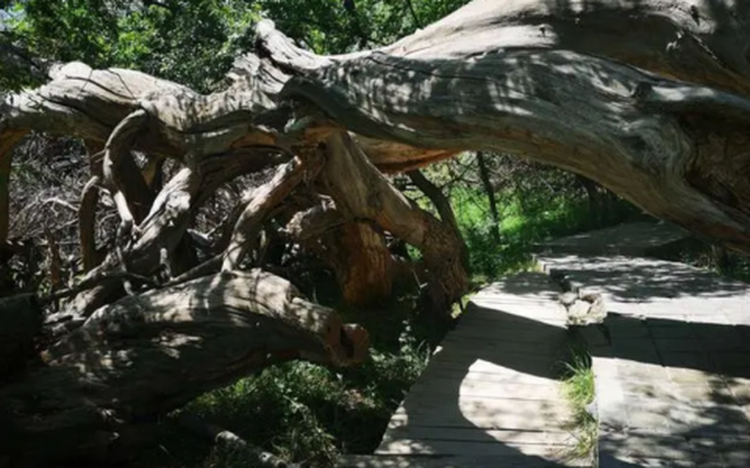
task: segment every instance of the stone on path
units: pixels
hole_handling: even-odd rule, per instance
[[[590,348],[595,376],[599,425],[599,466],[603,468],[626,467],[679,467],[686,466],[750,468],[750,285],[726,279],[710,272],[679,263],[641,257],[576,255],[569,252],[541,254],[538,259],[544,269],[562,273],[580,292],[602,294],[608,314],[602,325],[581,328]]]

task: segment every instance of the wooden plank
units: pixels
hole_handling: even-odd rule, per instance
[[[498,355],[505,355],[510,353],[535,356],[564,355],[568,349],[568,345],[564,340],[564,334],[557,335],[554,339],[547,341],[523,342],[518,342],[499,340],[484,341],[462,336],[458,333],[446,338],[441,344],[443,354],[455,353],[472,354],[485,356]]]
[[[513,340],[518,342],[522,341],[533,342],[546,341],[560,335],[561,328],[546,326],[535,326],[522,327],[514,325],[505,325],[483,324],[473,325],[468,323],[466,324],[459,324],[459,328],[450,334],[457,334],[463,338],[473,338],[479,340],[501,340],[505,337],[513,336]]]
[[[556,445],[575,444],[574,436],[569,431],[561,429],[540,431],[522,430],[506,430],[482,429],[474,427],[456,428],[421,426],[408,426],[387,431],[382,444],[393,442],[401,439],[424,440],[445,440],[475,442],[490,442],[494,441],[512,444],[543,444]]]
[[[483,361],[479,361],[478,366],[476,362],[468,366],[462,365],[457,365],[453,366],[446,364],[439,366],[428,367],[420,377],[419,382],[427,382],[435,378],[463,381],[501,382],[508,383],[547,385],[557,381],[547,376],[542,376],[530,374],[525,374],[509,368],[487,363],[490,367],[477,367],[484,366]]]
[[[435,409],[442,409],[446,411],[459,411],[465,417],[473,417],[477,416],[488,417],[494,417],[500,420],[506,415],[529,413],[540,411],[552,414],[569,414],[569,410],[565,401],[561,399],[543,400],[502,398],[497,399],[489,398],[464,396],[457,400],[448,396],[434,396],[421,394],[416,398],[407,397],[404,404],[396,410],[396,415],[407,413],[411,415]]]
[[[477,456],[413,456],[385,455],[352,456],[342,457],[338,464],[338,468],[558,468],[563,467],[591,468],[591,462],[584,460],[570,460],[563,463],[548,460],[538,457],[530,457],[519,454],[509,454],[511,455]]]
[[[551,405],[547,402],[541,402],[517,400],[495,400],[503,403],[499,405],[489,400],[483,401],[484,405],[473,405],[461,402],[443,405],[427,402],[423,404],[411,403],[407,400],[393,415],[389,424],[389,429],[411,425],[441,427],[476,427],[490,429],[531,430],[554,427],[565,428],[571,420],[571,415],[568,407],[561,407],[559,402],[555,405]]]
[[[447,369],[454,369],[465,370],[466,372],[475,371],[491,373],[526,373],[553,379],[562,365],[562,359],[541,358],[525,355],[514,355],[509,353],[503,356],[498,356],[490,361],[468,354],[437,355],[431,360],[430,365]]]
[[[478,380],[459,381],[440,378],[433,378],[429,380],[418,381],[410,390],[410,394],[421,395],[430,395],[436,397],[442,395],[458,396],[462,398],[500,398],[538,400],[553,400],[560,397],[561,391],[560,385],[552,381],[536,384],[497,382],[489,382]]]
[[[535,321],[540,328],[545,326],[562,328],[565,321],[566,314],[564,309],[555,303],[544,305],[539,304],[517,303],[501,300],[485,300],[475,299],[477,302],[472,302],[473,308],[469,309],[461,318],[461,322],[469,320],[491,322],[512,323],[522,325],[526,324],[533,325]]]
[[[553,460],[563,460],[569,456],[574,445],[566,444],[561,445],[545,444],[510,444],[494,441],[479,442],[440,440],[422,440],[402,439],[381,445],[374,453],[379,454],[408,455],[413,453],[420,454],[457,455],[471,455],[480,456],[487,455],[498,456],[507,455],[514,450],[526,456],[537,456]]]

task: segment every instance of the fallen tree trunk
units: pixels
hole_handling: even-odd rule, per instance
[[[29,128],[79,135],[103,142],[122,118],[141,107],[156,124],[137,144],[152,153],[180,158],[189,150],[198,155],[216,153],[240,146],[314,144],[341,126],[364,137],[358,139],[368,157],[383,170],[407,170],[468,149],[487,150],[518,154],[582,174],[605,186],[653,214],[742,251],[750,251],[750,183],[746,175],[750,161],[744,150],[750,111],[750,67],[742,51],[750,45],[749,13],[737,5],[718,11],[677,0],[664,7],[656,2],[623,3],[591,2],[577,11],[532,0],[506,4],[477,0],[438,23],[381,50],[325,58],[300,49],[265,21],[258,26],[258,55],[245,55],[230,76],[234,84],[224,92],[202,97],[185,88],[126,70],[98,71],[76,63],[56,70],[48,86],[10,98],[5,104],[0,133],[0,149],[10,146],[11,134]],[[286,123],[306,116],[292,113],[288,102],[312,102],[313,118],[302,131],[289,132]],[[618,41],[600,40],[605,30],[626,38]]]
[[[392,282],[392,259],[381,241],[385,231],[420,249],[431,280],[425,295],[440,310],[464,292],[469,281],[461,260],[461,240],[450,226],[416,207],[390,184],[381,172],[409,171],[465,150],[483,150],[517,154],[584,175],[656,215],[745,253],[750,253],[750,75],[750,12],[743,2],[694,2],[685,0],[624,2],[593,0],[584,3],[476,0],[447,18],[388,47],[341,56],[320,56],[302,50],[265,20],[257,25],[256,50],[240,58],[229,76],[232,85],[222,92],[202,96],[180,85],[128,70],[93,70],[78,62],[55,68],[47,85],[7,97],[0,110],[0,247],[7,242],[7,187],[12,147],[30,130],[77,136],[101,145],[109,141],[101,177],[115,192],[122,219],[137,225],[128,241],[99,265],[91,246],[87,246],[88,281],[101,277],[109,282],[79,295],[67,311],[85,323],[46,350],[47,366],[30,369],[0,390],[0,448],[17,463],[43,463],[84,453],[106,459],[109,451],[129,448],[154,415],[179,406],[201,392],[274,361],[301,357],[329,362],[357,361],[359,330],[315,328],[327,313],[292,295],[276,294],[275,280],[257,273],[204,276],[222,264],[209,264],[195,281],[121,299],[120,280],[153,275],[184,237],[193,210],[256,156],[326,153],[325,169],[309,186],[335,200],[334,210],[310,208],[287,224],[288,231],[308,239],[340,229],[343,247],[335,261],[357,260],[339,271],[343,287],[356,300],[370,289],[385,294]],[[135,176],[129,150],[141,150],[150,158],[174,158],[187,166],[163,188],[156,200],[136,203],[133,187],[147,183]],[[248,231],[237,231],[232,251],[245,252],[269,206],[281,203],[294,183],[283,183],[263,200],[248,200]],[[82,221],[84,243],[93,242],[89,209]],[[149,213],[141,223],[136,212],[148,206]],[[238,261],[229,255],[227,269]],[[72,435],[63,444],[60,433]]]
[[[362,361],[367,351],[367,333],[357,326],[345,325],[334,311],[307,301],[288,281],[257,269],[247,273],[226,272],[187,283],[123,299],[96,312],[77,330],[46,349],[42,355],[45,365],[30,370],[0,388],[0,442],[0,459],[7,458],[12,466],[41,466],[62,460],[111,459],[127,456],[138,439],[138,427],[152,422],[156,416],[180,407],[202,393],[279,362],[298,358],[338,366],[347,366]]]
[[[719,10],[685,1],[631,3],[595,1],[575,9],[565,5],[529,0],[508,3],[477,0],[432,26],[383,49],[343,57],[319,57],[298,49],[268,22],[259,27],[259,45],[272,62],[292,75],[280,94],[284,99],[305,101],[354,133],[395,144],[388,165],[407,165],[419,156],[399,151],[404,145],[432,150],[487,150],[521,155],[587,176],[651,213],[744,252],[750,252],[750,158],[745,150],[750,127],[750,67],[743,52],[750,44],[750,12],[737,4]],[[389,153],[382,143],[379,154]]]

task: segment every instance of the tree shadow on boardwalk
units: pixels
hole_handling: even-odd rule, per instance
[[[484,291],[445,340],[419,381],[410,391],[402,407],[393,419],[379,452],[420,454],[420,464],[411,456],[408,464],[377,466],[546,467],[583,466],[567,461],[575,442],[568,429],[571,414],[556,381],[567,347],[567,332],[561,325],[565,315],[553,304],[554,289],[545,275],[533,274],[513,277]],[[503,294],[497,305],[493,305],[493,293]],[[547,287],[548,295],[540,294],[540,280]],[[505,307],[509,312],[500,311],[498,307]],[[438,457],[425,457],[429,454],[442,455]]]
[[[750,284],[722,278],[711,272],[676,262],[647,258],[618,256],[606,257],[583,257],[572,255],[556,255],[543,258],[546,266],[558,274],[567,275],[570,280],[581,285],[586,289],[602,293],[614,301],[621,303],[645,303],[677,298],[693,298],[697,300],[728,298],[733,300],[740,296],[745,296],[750,303]]]
[[[750,465],[750,326],[741,324],[693,322],[664,318],[642,318],[611,314],[600,329],[606,333],[592,349],[593,359],[601,358],[597,379],[602,433],[600,440],[602,467],[671,466],[680,462],[742,468]],[[706,318],[712,318],[709,312],[720,313],[709,309]]]
[[[719,292],[714,296],[708,288],[690,291],[687,302],[669,297],[665,280],[662,288],[652,288],[657,298],[638,297],[644,317],[611,313],[603,325],[585,327],[595,331],[592,350],[593,359],[607,359],[617,363],[617,378],[610,381],[597,377],[597,392],[612,390],[625,394],[620,406],[604,407],[607,398],[600,399],[600,414],[617,413],[609,422],[622,422],[621,427],[604,427],[600,445],[603,467],[684,466],[700,463],[715,466],[745,467],[750,466],[749,419],[750,409],[750,326],[734,323],[744,316],[742,308],[728,309],[731,304],[725,300],[744,295],[742,288],[727,292],[720,280],[715,283]],[[568,344],[568,332],[547,315],[556,292],[540,294],[539,275],[521,275],[489,287],[448,337],[394,419],[387,437],[416,454],[451,454],[455,456],[432,459],[433,463],[381,466],[485,466],[542,467],[582,466],[566,462],[562,455],[574,442],[565,430],[568,421],[567,404],[549,382],[558,376],[559,365]],[[673,286],[678,289],[690,283],[687,279]],[[493,292],[503,296],[493,305]],[[612,308],[620,310],[626,302],[617,302]],[[693,300],[696,296],[707,300],[699,304]],[[745,314],[750,322],[750,301]]]

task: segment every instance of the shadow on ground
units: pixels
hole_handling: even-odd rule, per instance
[[[614,277],[621,282],[607,291],[616,291],[610,310],[638,310],[638,315],[611,313],[603,325],[589,326],[600,336],[592,349],[594,359],[605,358],[617,363],[617,391],[624,392],[624,406],[599,410],[621,412],[614,420],[622,427],[605,428],[600,443],[601,467],[690,466],[699,463],[723,463],[717,466],[750,467],[750,357],[750,301],[746,301],[748,285],[725,281],[714,275],[701,273],[699,279],[693,278],[684,270],[671,274],[666,264],[628,270],[623,262],[621,271],[614,267],[606,276],[602,265],[601,285],[611,284]],[[581,466],[564,460],[562,453],[570,444],[570,434],[558,439],[554,429],[565,426],[565,402],[542,390],[545,380],[557,378],[570,339],[567,331],[544,318],[557,294],[552,287],[540,290],[539,275],[524,274],[488,287],[480,306],[474,303],[412,391],[430,395],[424,399],[409,398],[403,407],[405,432],[415,429],[410,420],[433,428],[410,448],[417,453],[450,453],[450,447],[463,451],[469,443],[475,455],[468,461],[456,462],[455,466],[509,466],[530,467]],[[433,459],[433,463],[383,466],[452,466],[449,459]],[[491,293],[509,294],[518,299],[518,307],[506,297],[494,306]],[[509,406],[507,393],[526,388],[527,394],[518,395]],[[547,440],[537,438],[539,427],[551,429]],[[475,390],[486,384],[489,394]],[[492,421],[504,421],[505,426],[492,425]],[[518,313],[530,307],[527,317]],[[498,366],[507,369],[507,373],[498,372]],[[482,380],[481,386],[470,382]]]

